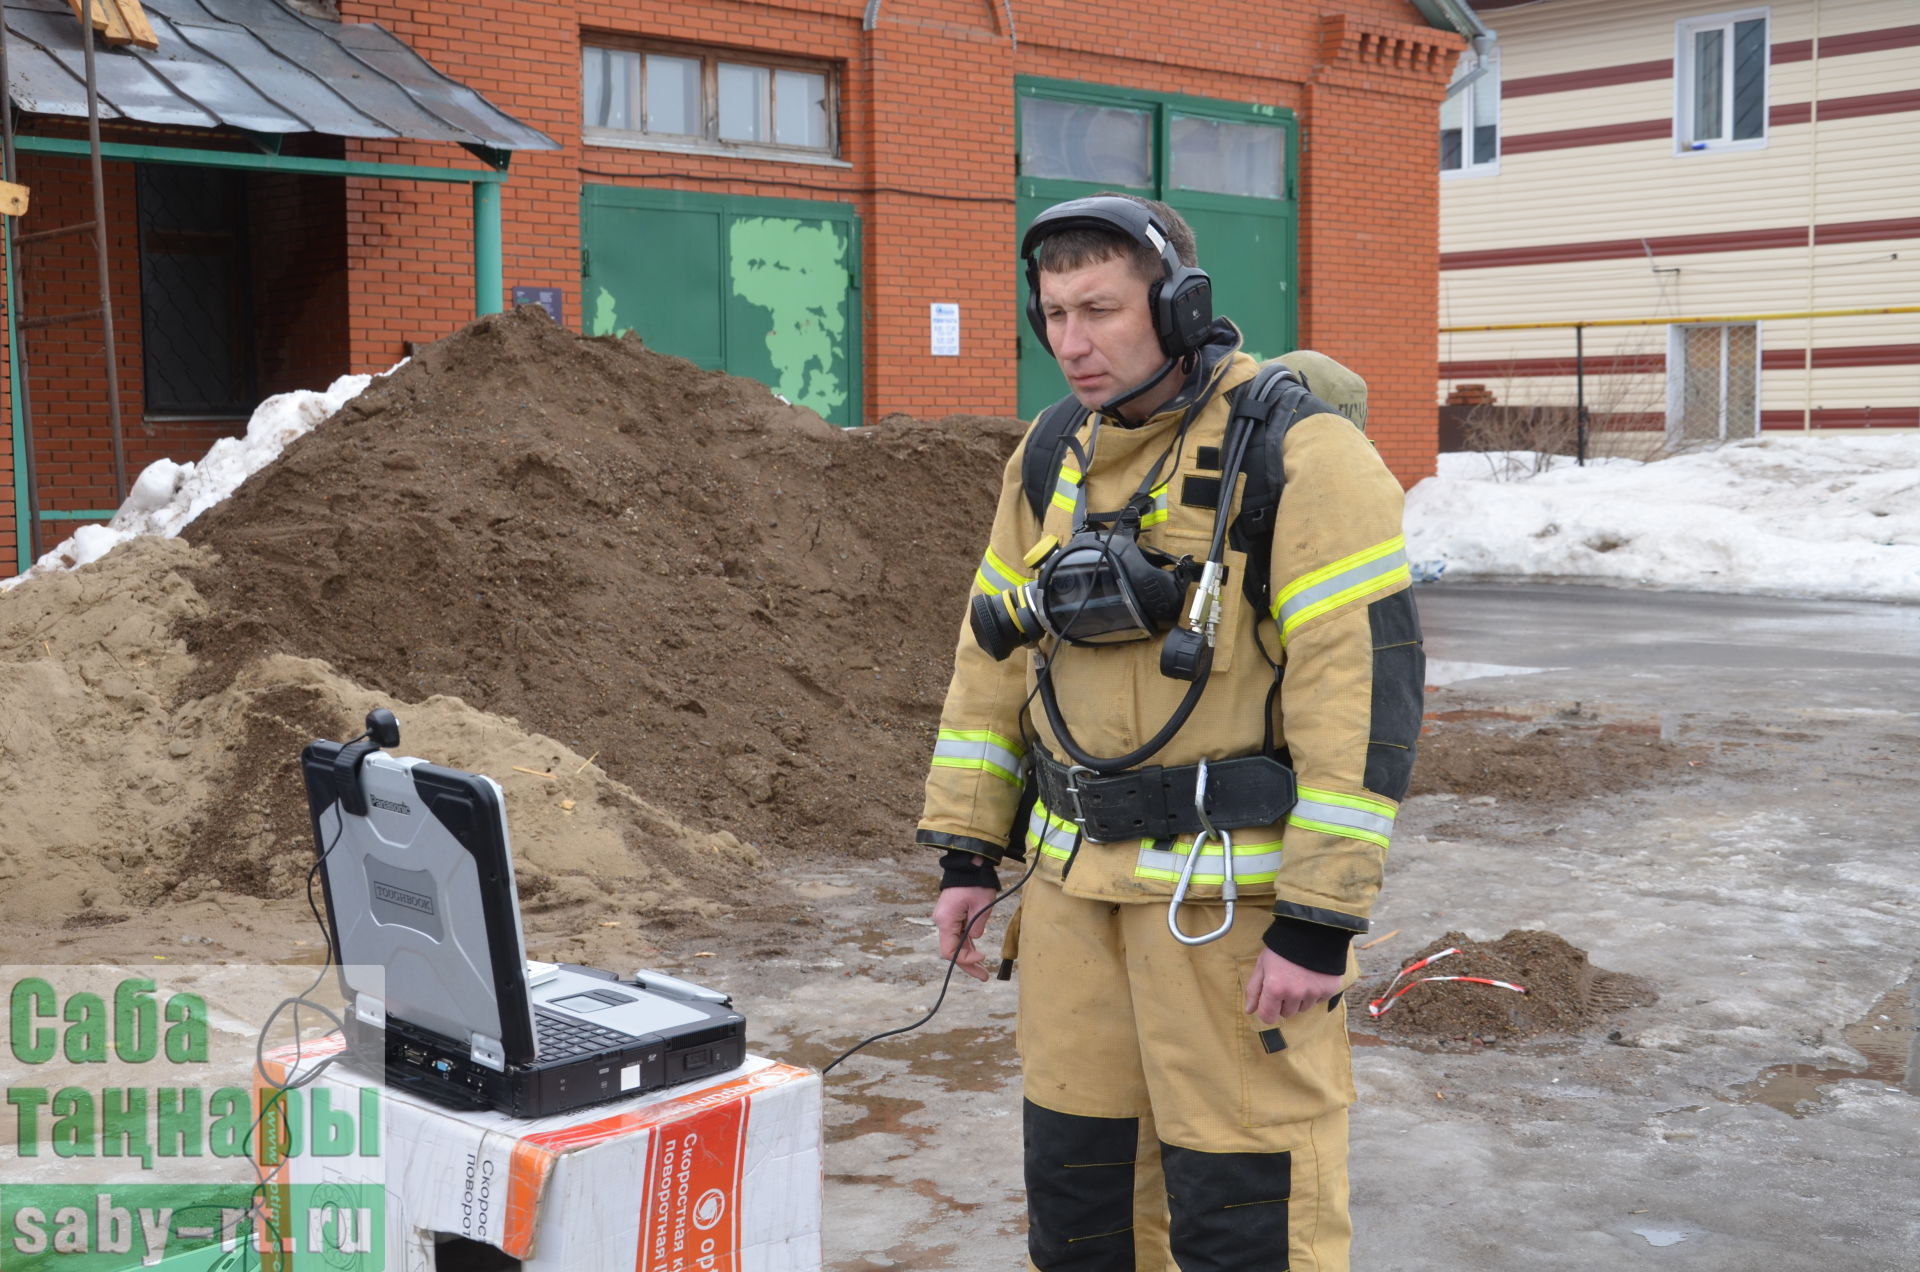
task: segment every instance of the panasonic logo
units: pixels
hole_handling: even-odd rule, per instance
[[[426,915],[433,915],[435,911],[434,901],[431,896],[402,889],[386,883],[374,882],[373,887],[374,896],[378,900],[402,906]]]
[[[376,796],[369,796],[369,803],[374,806],[385,810],[403,815],[410,816],[412,812],[411,807],[405,803],[386,800]]]

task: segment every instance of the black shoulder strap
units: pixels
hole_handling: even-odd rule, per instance
[[[1056,486],[1059,473],[1070,439],[1086,416],[1086,409],[1070,394],[1051,405],[1040,414],[1029,432],[1022,464],[1022,482],[1027,500],[1037,520],[1044,521],[1046,509]]]
[[[1230,546],[1247,555],[1247,565],[1242,578],[1242,590],[1264,616],[1270,612],[1270,569],[1272,537],[1286,477],[1283,462],[1284,437],[1296,421],[1322,413],[1339,413],[1312,394],[1298,375],[1279,363],[1267,363],[1245,386],[1246,414],[1253,419],[1255,431],[1249,443],[1243,467],[1246,479],[1240,512],[1228,530]]]

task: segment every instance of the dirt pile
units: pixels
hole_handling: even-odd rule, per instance
[[[82,571],[42,578],[0,597],[0,956],[15,961],[73,956],[140,957],[187,940],[197,955],[260,958],[319,943],[305,916],[304,883],[313,845],[296,758],[312,736],[346,736],[383,696],[341,678],[323,663],[278,654],[249,664],[211,694],[186,691],[200,669],[173,629],[209,613],[186,573],[212,569],[212,555],[175,540],[137,539]],[[623,935],[630,950],[635,929],[714,915],[740,873],[757,869],[758,855],[728,834],[693,831],[560,743],[447,696],[400,704],[410,738],[432,738],[435,758],[497,775],[505,789],[528,914],[529,943],[537,952],[573,954]]]
[[[1658,993],[1641,978],[1593,967],[1586,953],[1551,932],[1516,928],[1494,942],[1476,942],[1460,932],[1449,932],[1381,974],[1363,979],[1355,985],[1355,1028],[1398,1041],[1488,1045],[1537,1037],[1591,1032],[1625,1009],[1654,1002]],[[1422,981],[1428,977],[1471,977],[1521,986],[1526,992],[1464,980]],[[1378,1017],[1367,1014],[1365,1007],[1384,997]],[[1427,965],[1395,978],[1397,972],[1430,958]]]
[[[1442,706],[1428,713],[1420,740],[1410,795],[1446,794],[1535,803],[1577,799],[1669,783],[1696,775],[1707,761],[1704,750],[1661,739],[1659,724],[1640,721],[1602,721],[1576,703],[1540,714]]]
[[[182,692],[193,698],[220,691],[254,660],[273,653],[323,660],[350,680],[401,701],[452,695],[557,739],[648,800],[701,828],[726,831],[770,854],[895,850],[911,828],[967,587],[1017,422],[963,416],[925,423],[902,417],[846,434],[757,385],[647,350],[637,340],[578,338],[529,309],[484,319],[430,348],[369,390],[187,530],[188,540],[219,554],[219,566],[188,571],[207,608],[180,623],[198,667]],[[445,742],[417,724],[408,735],[421,754],[443,758]]]

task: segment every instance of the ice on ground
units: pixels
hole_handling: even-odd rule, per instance
[[[1579,467],[1563,457],[1538,472],[1543,457],[1522,453],[1440,455],[1439,474],[1416,485],[1407,495],[1407,557],[1443,566],[1446,579],[1535,578],[1689,590],[1886,601],[1920,601],[1920,433],[1865,437],[1763,437],[1651,462],[1612,460]]]
[[[1532,674],[1558,669],[1539,667],[1496,664],[1429,658],[1426,663],[1425,684],[1437,687],[1475,679],[1503,676]]]
[[[292,442],[328,418],[372,383],[372,375],[348,375],[338,378],[324,391],[300,390],[269,397],[252,413],[244,436],[218,439],[200,461],[181,463],[166,458],[151,463],[132,483],[128,496],[107,524],[82,526],[72,536],[41,556],[25,574],[0,581],[0,591],[15,586],[29,578],[94,562],[122,542],[139,535],[174,536],[201,514],[226,498],[248,478],[275,460]]]

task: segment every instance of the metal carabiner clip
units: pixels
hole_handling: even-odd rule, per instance
[[[1226,935],[1233,925],[1238,886],[1233,873],[1233,852],[1230,832],[1213,827],[1205,808],[1209,761],[1202,759],[1198,764],[1195,793],[1195,812],[1203,830],[1195,837],[1182,868],[1168,911],[1168,930],[1178,942],[1191,947],[1207,944]],[[1223,866],[1222,873],[1221,897],[1225,904],[1225,914],[1221,925],[1213,931],[1197,936],[1186,935],[1179,924],[1179,909],[1185,901],[1195,867],[1206,845],[1216,838],[1221,844]]]

